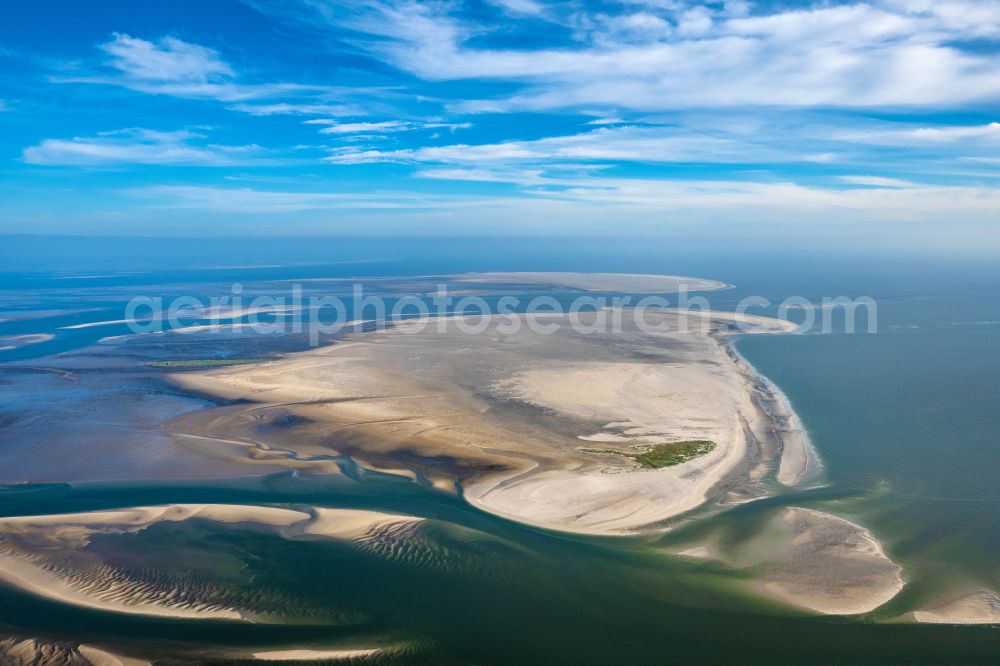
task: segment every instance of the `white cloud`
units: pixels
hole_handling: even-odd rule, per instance
[[[216,50],[168,36],[154,42],[115,32],[112,40],[98,46],[110,57],[105,64],[116,72],[115,76],[97,75],[56,77],[51,80],[60,83],[83,83],[121,86],[136,91],[153,94],[163,94],[177,97],[237,102],[255,99],[314,94],[331,91],[327,87],[284,82],[251,84],[238,81],[236,72]]]
[[[960,219],[967,231],[983,224],[992,229],[1000,213],[1000,188],[949,186],[872,187],[826,188],[787,182],[602,178],[581,177],[562,181],[561,187],[526,183],[525,196],[471,196],[460,194],[423,194],[411,192],[321,193],[190,186],[159,186],[126,191],[130,195],[149,200],[151,209],[183,209],[225,214],[265,216],[319,211],[351,213],[349,219],[339,214],[330,222],[368,219],[378,210],[412,210],[410,215],[389,219],[388,225],[413,231],[428,223],[466,229],[510,231],[511,225],[538,231],[566,228],[576,233],[587,230],[608,233],[607,219],[627,220],[630,231],[665,231],[673,226],[707,225],[714,230],[739,230],[741,225],[765,223],[801,232],[808,226],[826,233],[846,224],[882,227],[889,224],[936,233],[941,220]]]
[[[554,180],[541,169],[535,168],[435,168],[419,170],[413,174],[418,178],[437,180],[506,183],[521,185],[549,185],[554,184]]]
[[[467,112],[561,109],[586,105],[647,111],[696,107],[785,106],[828,106],[845,107],[953,105],[1000,100],[1000,55],[994,50],[962,50],[961,41],[1000,35],[1000,4],[968,1],[902,2],[892,0],[758,9],[758,14],[747,16],[741,3],[715,11],[685,3],[648,3],[642,12],[607,17],[595,14],[564,21],[583,25],[584,42],[556,47],[490,47],[472,39],[500,26],[485,26],[457,14],[456,6],[448,3],[418,3],[411,0],[327,3],[315,0],[309,3],[328,23],[373,35],[367,46],[371,52],[397,67],[427,80],[488,79],[520,82],[519,92],[495,99],[473,100],[452,107]],[[504,30],[515,31],[520,23],[514,16]]]
[[[652,41],[664,38],[672,34],[675,30],[671,23],[659,16],[645,11],[618,15],[599,15],[591,19],[589,35],[597,44],[606,45],[613,45],[619,43]]]
[[[128,164],[182,165],[203,166],[225,166],[245,163],[251,155],[260,149],[256,146],[197,145],[192,142],[205,137],[187,131],[163,132],[138,128],[131,128],[87,138],[77,137],[70,139],[46,139],[37,145],[24,149],[22,157],[26,163],[40,165],[110,166]]]
[[[982,164],[996,165],[1000,165],[1000,157],[996,158],[984,157],[965,157],[960,160],[964,161]],[[1000,175],[994,172],[990,175],[994,177],[1000,177]]]
[[[865,185],[848,188],[828,188],[802,185],[792,182],[759,182],[708,180],[698,181],[682,180],[593,178],[580,181],[577,185],[565,183],[562,189],[539,189],[534,192],[538,198],[559,202],[582,218],[597,215],[610,220],[613,215],[663,224],[672,219],[690,222],[697,220],[719,222],[723,220],[748,223],[771,219],[802,224],[842,224],[863,221],[880,225],[896,222],[937,225],[942,220],[962,219],[963,223],[993,223],[1000,214],[1000,189],[985,187],[947,186],[876,187]]]
[[[401,132],[425,129],[447,129],[452,131],[471,127],[471,123],[447,123],[432,121],[400,121],[362,122],[344,123],[331,119],[313,119],[304,122],[303,124],[326,125],[319,133],[340,135]]]
[[[320,103],[288,103],[254,104],[241,103],[228,107],[232,110],[241,112],[256,116],[291,115],[316,115],[351,116],[364,115],[364,110],[360,107],[355,105]]]
[[[228,79],[235,76],[233,69],[222,59],[217,51],[203,46],[189,43],[173,37],[164,37],[155,43],[116,32],[112,40],[100,46],[111,58],[108,64],[131,78],[150,81],[203,83]]]
[[[308,124],[328,125],[319,131],[325,134],[344,134],[378,132],[393,132],[404,131],[412,127],[411,123],[400,121],[368,122],[342,123],[335,121],[317,119],[317,120],[304,121]]]
[[[488,1],[513,14],[536,15],[543,13],[545,9],[543,5],[533,0],[490,0]]]
[[[624,126],[603,128],[581,134],[524,141],[510,141],[492,144],[431,146],[414,149],[383,150],[346,148],[335,150],[326,160],[337,163],[364,163],[387,162],[460,164],[576,162],[581,161],[626,161],[658,163],[705,161],[733,163],[761,161],[785,161],[808,160],[807,156],[793,154],[783,150],[725,137],[719,137],[674,127],[646,127]]]
[[[918,185],[910,181],[895,178],[872,176],[840,176],[839,180],[846,183],[854,185],[874,187],[904,188],[913,187],[918,187]]]
[[[259,190],[248,188],[225,188],[206,186],[184,186],[162,185],[128,190],[124,193],[150,200],[155,207],[204,210],[222,213],[255,214],[270,214],[322,210],[371,210],[388,209],[392,210],[461,207],[482,205],[483,201],[480,197],[447,196],[435,196],[418,193],[404,192],[332,193]]]
[[[842,140],[854,141],[876,145],[901,146],[911,146],[945,144],[966,141],[1000,141],[1000,122],[992,122],[985,125],[922,127],[909,126],[902,129],[890,128],[844,132],[837,133]]]

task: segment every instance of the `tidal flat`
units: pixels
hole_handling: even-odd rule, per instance
[[[832,663],[844,641],[894,638],[912,622],[990,623],[993,593],[975,589],[899,608],[909,575],[875,531],[841,504],[825,483],[821,459],[787,397],[737,352],[733,339],[789,336],[796,327],[777,319],[713,312],[682,328],[678,312],[660,308],[644,314],[663,329],[649,334],[624,315],[619,332],[579,332],[562,316],[536,316],[554,330],[543,334],[527,326],[529,314],[399,321],[380,329],[361,321],[311,348],[301,335],[258,335],[244,326],[213,334],[206,326],[180,334],[119,334],[94,344],[0,366],[2,469],[0,556],[3,608],[3,654],[19,663],[236,663],[247,661],[386,663],[553,663],[606,663],[614,657],[650,663],[662,648],[660,639],[621,638],[640,635],[706,640],[716,625],[736,626],[720,642],[720,652],[749,646],[756,660],[780,653],[762,637],[773,631],[817,632]],[[649,277],[515,274],[508,277],[456,275],[453,288],[495,292],[666,288]],[[991,635],[924,628],[913,648],[915,663],[945,654],[960,639],[967,653],[989,654]],[[411,292],[429,288],[442,277],[391,281]],[[816,644],[797,637],[781,648],[812,655]],[[625,309],[588,314],[578,324],[630,313]],[[539,616],[557,636],[544,637],[531,628]],[[690,280],[710,290],[724,283]]]

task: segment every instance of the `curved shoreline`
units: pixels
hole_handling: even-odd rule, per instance
[[[756,368],[739,350],[736,345],[738,340],[724,341],[733,355],[737,356],[759,382],[764,399],[771,402],[781,410],[777,413],[769,413],[775,425],[775,434],[781,441],[781,448],[777,453],[778,467],[775,471],[775,479],[783,486],[794,487],[816,474],[821,463],[817,452],[805,427],[787,395],[768,377],[759,372]],[[782,419],[781,423],[773,420]]]

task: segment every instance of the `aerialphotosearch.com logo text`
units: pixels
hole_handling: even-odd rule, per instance
[[[427,296],[366,294],[362,284],[354,284],[350,294],[305,294],[302,285],[293,285],[287,295],[268,293],[246,296],[242,285],[235,282],[225,294],[205,298],[189,295],[172,298],[141,296],[129,300],[124,319],[132,333],[223,333],[246,332],[264,335],[307,334],[312,346],[347,328],[363,326],[370,330],[392,327],[403,333],[419,333],[431,327],[442,333],[452,328],[467,334],[491,333],[514,334],[524,328],[539,334],[552,334],[565,325],[582,334],[619,332],[632,327],[649,334],[710,329],[714,319],[733,327],[783,322],[784,331],[857,333],[860,324],[868,334],[877,332],[877,304],[871,297],[825,297],[816,302],[801,296],[791,296],[776,304],[761,296],[747,296],[730,308],[715,311],[705,296],[691,295],[685,290],[669,295],[581,295],[559,298],[546,294],[527,297],[504,295],[490,299],[475,295],[453,296],[444,284]]]

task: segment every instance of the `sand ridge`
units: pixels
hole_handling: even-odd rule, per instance
[[[31,638],[8,637],[0,639],[0,662],[8,666],[152,666],[149,661],[116,654],[93,646],[63,641],[53,641]]]

